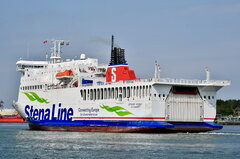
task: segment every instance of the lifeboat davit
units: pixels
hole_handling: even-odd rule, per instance
[[[60,79],[63,78],[73,78],[73,72],[70,70],[65,70],[64,72],[60,72],[56,74],[56,78]]]

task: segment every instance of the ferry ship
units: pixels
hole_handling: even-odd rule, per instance
[[[26,122],[16,111],[15,109],[0,109],[0,123],[22,123]]]
[[[92,58],[88,58],[85,54],[81,54],[79,59],[69,59],[63,60],[61,57],[61,48],[65,45],[69,45],[69,42],[64,40],[51,40],[53,46],[51,50],[50,60],[46,55],[46,61],[32,61],[20,60],[16,62],[17,68],[21,75],[18,100],[12,104],[18,112],[29,124],[29,128],[35,130],[66,131],[97,132],[124,132],[149,133],[180,132],[201,132],[221,129],[222,126],[214,122],[216,114],[216,92],[224,86],[230,85],[230,81],[222,80],[210,80],[210,73],[206,68],[206,79],[200,80],[173,79],[160,77],[160,68],[158,64],[155,64],[155,73],[153,78],[147,79],[141,79],[137,77],[134,71],[130,69],[125,58],[125,50],[114,45],[114,37],[112,37],[110,64],[99,64],[98,59]],[[43,42],[48,44],[48,41]]]

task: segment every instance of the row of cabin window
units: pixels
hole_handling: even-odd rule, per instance
[[[26,65],[23,65],[21,66],[18,67],[23,69],[26,68],[43,68],[45,66],[40,66]]]
[[[94,100],[113,99],[118,99],[136,97],[143,98],[151,95],[151,86],[145,85],[147,86],[141,86],[123,87],[105,88],[90,89],[86,89],[80,90],[81,98],[84,100]]]
[[[160,95],[162,94],[158,94],[158,96],[160,99],[162,95],[163,98],[165,98],[165,94]],[[154,94],[154,97],[157,97],[157,94]]]
[[[35,85],[33,86],[23,86],[19,88],[22,90],[29,90],[38,89],[42,89],[43,87],[43,85]]]
[[[211,98],[211,96],[208,96],[208,97],[209,101]],[[207,96],[204,96],[204,100],[205,98],[206,100]],[[214,96],[212,96],[212,99],[214,99]]]

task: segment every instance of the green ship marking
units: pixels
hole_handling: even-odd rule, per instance
[[[131,115],[129,114],[135,115],[124,108],[119,106],[110,107],[105,105],[103,105],[99,107],[102,107],[100,108],[107,110],[109,112],[113,112],[117,114],[118,116],[122,116]]]
[[[30,101],[36,101],[36,100],[40,103],[44,103],[48,104],[49,102],[48,103],[47,99],[41,98],[34,92],[30,92],[26,93],[28,92],[23,92],[28,98]]]

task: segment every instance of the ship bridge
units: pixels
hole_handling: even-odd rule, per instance
[[[22,72],[24,72],[26,68],[43,68],[48,65],[48,62],[46,61],[32,61],[20,60],[16,62],[17,67],[16,70]]]

